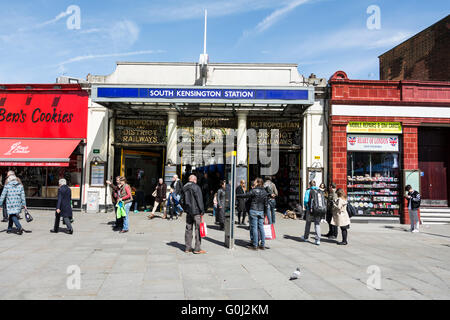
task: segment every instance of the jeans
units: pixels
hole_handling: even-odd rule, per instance
[[[250,210],[249,215],[251,217],[250,222],[250,229],[252,233],[252,244],[254,247],[258,247],[258,243],[259,233],[261,238],[260,240],[261,242],[261,246],[265,247],[265,239],[264,226],[264,212],[262,211]]]
[[[269,221],[269,224],[275,224],[276,203],[275,199],[269,199],[268,202],[267,212],[267,216]]]
[[[7,231],[12,231],[12,229],[13,223],[14,223],[17,229],[20,230],[22,229],[22,227],[20,223],[16,214],[10,214],[9,216],[8,227]]]
[[[186,214],[186,219],[185,240],[185,250],[190,251],[192,248],[192,240],[193,232],[195,232],[195,246],[194,251],[196,252],[201,251],[201,244],[200,229],[201,215],[197,215],[193,216],[190,214]]]
[[[316,235],[316,240],[320,241],[321,234],[320,229],[321,216],[314,216],[310,214],[309,210],[308,209],[306,216],[306,220],[304,238],[307,239],[308,239],[309,236],[311,223],[314,222],[315,229]]]
[[[217,215],[216,214],[216,211],[217,207],[215,204],[213,207],[213,216]]]
[[[129,229],[129,212],[132,204],[130,201],[128,204],[127,202],[124,206],[126,214],[125,218],[124,216],[123,219],[123,226],[122,230],[124,231],[128,231]]]
[[[420,224],[418,216],[418,209],[408,209],[410,218],[411,227],[411,231],[414,230],[419,230],[419,226]]]

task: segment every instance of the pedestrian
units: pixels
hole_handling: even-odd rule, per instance
[[[67,185],[66,179],[60,179],[59,182],[58,197],[56,209],[55,216],[54,228],[49,232],[55,233],[59,233],[59,226],[61,218],[62,217],[67,228],[67,234],[73,234],[73,230],[70,219],[72,217],[71,194],[71,189]]]
[[[13,171],[13,174],[8,174],[8,178],[6,179],[4,188],[0,197],[0,206],[2,206],[5,201],[6,205],[8,217],[8,226],[7,233],[11,233],[13,224],[14,223],[17,229],[17,234],[21,236],[24,231],[19,221],[18,216],[23,208],[27,209],[26,205],[25,194],[23,186],[20,180],[15,175]]]
[[[147,206],[145,198],[145,179],[144,170],[138,170],[137,175],[136,189],[135,194],[134,209],[134,213],[138,213],[140,208],[144,207],[144,212],[148,212]]]
[[[204,214],[203,200],[201,188],[197,184],[197,177],[194,175],[189,176],[189,177],[189,182],[185,184],[183,190],[182,199],[181,203],[186,213],[185,245],[185,252],[189,254],[192,250],[192,245],[193,231],[195,234],[195,243],[194,254],[203,254],[207,252],[201,249],[200,224]]]
[[[2,212],[3,216],[2,222],[8,222],[8,216],[6,206],[6,202],[4,202],[2,208],[3,206],[3,208]],[[3,175],[0,175],[0,195],[4,187],[3,182]]]
[[[421,202],[421,198],[419,192],[413,189],[411,185],[406,185],[405,190],[407,193],[406,198],[408,201],[408,210],[410,218],[410,222],[411,226],[410,231],[414,233],[415,233],[419,232],[419,228],[420,222],[418,214],[418,210],[420,207]]]
[[[131,192],[131,187],[127,183],[125,176],[119,176],[116,178],[117,186],[116,198],[117,200],[117,206],[123,204],[126,214],[123,218],[123,225],[120,233],[125,233],[129,231],[129,213],[133,200]],[[107,181],[108,185],[112,182]]]
[[[217,203],[216,219],[219,225],[220,230],[224,230],[225,222],[225,213],[226,193],[226,185],[225,181],[221,181],[220,183],[220,187],[217,193]]]
[[[336,226],[331,223],[333,216],[333,206],[337,199],[338,198],[336,192],[336,185],[335,183],[331,183],[329,187],[328,192],[326,195],[327,199],[327,209],[326,220],[328,224],[329,228],[328,234],[324,235],[324,236],[329,238],[330,240],[334,240],[336,239],[338,234],[338,230]]]
[[[162,178],[159,178],[159,180],[155,190],[156,194],[154,205],[150,216],[148,216],[149,219],[153,219],[155,215],[155,212],[158,206],[163,209],[163,219],[166,219],[167,214],[166,213],[166,199],[167,187]]]
[[[177,216],[177,219],[182,216],[183,210],[183,209],[180,203],[179,202],[180,201],[183,190],[183,184],[181,180],[179,179],[178,175],[174,175],[172,178],[172,182],[170,186],[174,191],[174,196],[175,198],[178,202],[178,204],[179,205],[175,206],[175,212]]]
[[[213,211],[212,216],[216,217],[216,215],[218,202],[217,199],[217,192],[216,192],[213,197]],[[216,218],[216,222],[217,222],[217,218]]]
[[[332,224],[337,227],[340,227],[342,235],[342,242],[336,243],[339,245],[347,245],[348,228],[350,228],[350,218],[347,211],[347,203],[348,205],[347,197],[343,189],[339,188],[336,192],[338,198],[333,204],[333,209],[334,207],[333,213]]]
[[[319,188],[322,192],[326,193],[326,187],[324,183],[321,183],[319,187]]]
[[[245,225],[245,219],[247,211],[246,208],[246,199],[242,198],[237,198],[238,223],[240,225]],[[236,189],[236,195],[241,194],[245,194],[246,190],[245,180],[241,180],[239,185]],[[242,219],[241,221],[241,217],[242,215]]]
[[[311,186],[306,190],[304,198],[304,204],[306,212],[306,220],[304,236],[299,237],[303,241],[307,241],[309,237],[311,223],[314,222],[316,237],[315,244],[320,245],[321,234],[320,231],[320,224],[322,220],[326,214],[326,203],[325,198],[323,193],[320,189],[316,187],[316,181],[312,180],[309,185]],[[316,205],[321,205],[323,212],[316,209]]]
[[[251,190],[243,194],[236,195],[237,198],[247,198],[251,201],[250,205],[249,216],[251,217],[250,222],[250,227],[252,234],[251,239],[252,243],[247,246],[248,249],[254,250],[258,250],[258,248],[262,250],[268,249],[265,245],[264,221],[266,210],[268,204],[269,194],[264,187],[264,181],[260,178],[256,178],[254,182],[256,186]]]
[[[266,177],[266,182],[264,183],[264,187],[269,195],[267,212],[267,216],[269,221],[269,224],[275,224],[276,208],[276,200],[275,200],[278,195],[278,192],[276,187],[274,183],[272,182],[270,177]]]
[[[178,202],[176,198],[176,195],[173,188],[171,187],[169,187],[169,193],[167,201],[167,208],[169,215],[168,221],[169,220],[173,220],[173,217],[176,216],[178,220],[178,217],[176,213],[176,207],[178,204]]]
[[[112,184],[111,181],[107,180],[106,183],[112,190],[111,194],[112,202],[115,209],[116,206],[119,198],[119,194],[118,193],[119,189],[118,185],[120,184],[120,177],[116,177],[116,185]],[[116,221],[114,227],[113,225],[113,230],[116,231],[121,231],[123,227],[123,217],[117,217],[117,213],[115,216],[116,217]]]
[[[202,193],[204,204],[205,212],[207,212],[209,208],[208,205],[209,205],[210,189],[208,174],[206,173],[204,173],[202,180],[202,186],[201,184]]]

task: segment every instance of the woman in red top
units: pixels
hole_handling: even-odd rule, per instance
[[[131,188],[126,182],[126,178],[122,176],[118,176],[116,179],[117,184],[117,188],[115,188],[114,196],[117,201],[118,202],[122,201],[127,215],[123,218],[123,225],[121,233],[125,233],[129,231],[129,213],[133,200],[131,192]],[[111,185],[111,181],[106,181],[107,184]]]

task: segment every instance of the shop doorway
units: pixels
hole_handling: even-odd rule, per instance
[[[125,149],[121,149],[120,175],[125,176],[129,184],[132,188],[135,201],[139,200],[138,209],[148,209],[155,199],[151,195],[155,188],[159,178],[164,178],[164,149],[161,150],[157,149],[150,151]],[[142,197],[144,201],[140,201]]]
[[[449,205],[450,191],[450,152],[448,151],[450,147],[450,128],[419,127],[419,142],[418,149],[419,167],[421,172],[420,185],[421,185],[422,205],[424,206],[445,207]]]

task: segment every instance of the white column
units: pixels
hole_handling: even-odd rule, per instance
[[[238,114],[238,118],[237,141],[237,153],[236,157],[237,171],[237,181],[242,180],[247,181],[247,171],[248,165],[247,161],[248,157],[247,136],[247,119],[248,111],[239,111]]]
[[[167,158],[166,165],[170,162],[175,165],[177,164],[177,116],[177,112],[169,112],[168,115],[167,138]]]

